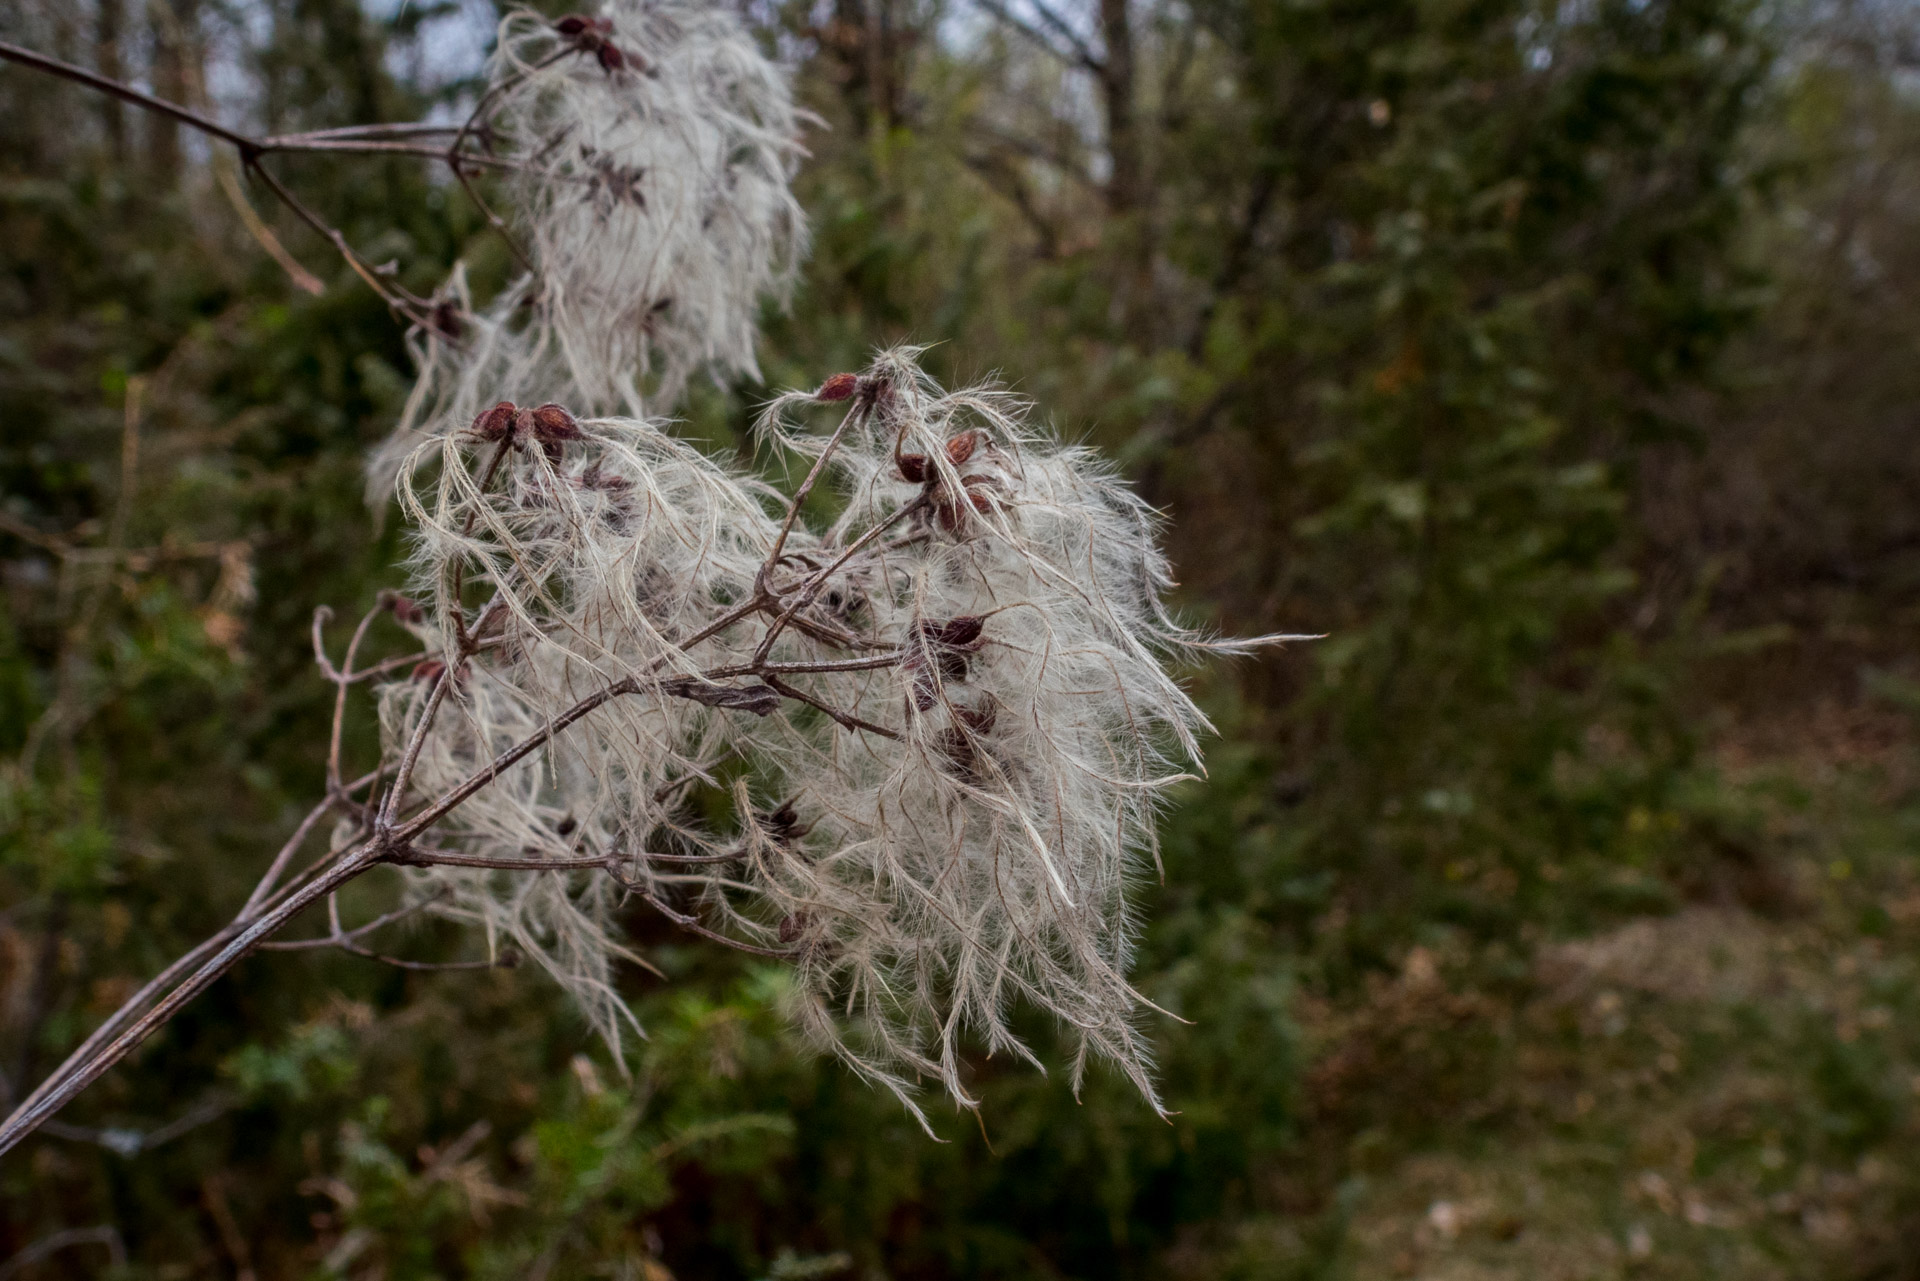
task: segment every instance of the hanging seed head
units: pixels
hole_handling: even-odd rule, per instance
[[[665,404],[677,399],[687,378],[704,367],[722,375],[756,374],[752,340],[762,295],[783,293],[805,242],[804,220],[787,184],[799,158],[799,122],[785,71],[770,63],[730,9],[697,0],[609,0],[592,19],[577,14],[554,25],[519,14],[505,21],[491,79],[502,95],[494,126],[503,154],[517,163],[516,201],[541,282],[540,305],[595,410],[625,381],[651,374]],[[558,46],[571,47],[577,56],[547,61]]]

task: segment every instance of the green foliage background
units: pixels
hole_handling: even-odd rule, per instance
[[[1062,1079],[984,1057],[971,1066],[986,1106],[926,1139],[898,1107],[794,1048],[775,1013],[782,975],[631,921],[662,977],[626,976],[649,1037],[624,1079],[556,992],[530,973],[407,973],[324,952],[256,957],[0,1166],[0,1275],[751,1278],[1920,1277],[1920,659],[1920,400],[1920,114],[1896,62],[1906,12],[1713,0],[1231,0],[1058,6],[1101,59],[1093,75],[959,0],[769,1],[747,12],[821,118],[800,183],[817,243],[791,307],[766,316],[763,385],[700,388],[680,430],[732,451],[766,386],[813,385],[885,342],[921,340],[942,377],[1001,373],[1071,433],[1114,452],[1167,513],[1187,610],[1226,629],[1326,632],[1323,642],[1194,675],[1222,729],[1207,779],[1181,794],[1146,902],[1138,982],[1172,1017],[1155,1025],[1171,1123],[1102,1073],[1075,1099]],[[9,66],[0,72],[0,949],[0,1072],[25,1089],[142,979],[222,923],[321,784],[327,705],[305,638],[316,605],[354,612],[395,582],[403,534],[361,506],[360,457],[390,426],[410,379],[400,327],[316,239],[254,200],[327,288],[303,294],[243,230],[196,141]],[[6,0],[0,35],[191,97],[202,79],[269,130],[415,117],[471,98],[475,7],[320,0],[97,0],[81,7]],[[295,160],[278,172],[410,287],[426,293],[456,256],[498,281],[507,259],[457,191],[409,164]],[[411,956],[455,958],[472,941],[426,926],[395,941]],[[384,908],[391,885],[348,895],[356,920]]]

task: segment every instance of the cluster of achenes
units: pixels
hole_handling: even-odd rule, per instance
[[[832,523],[816,529],[767,483],[730,471],[639,414],[643,385],[664,405],[694,369],[751,370],[754,308],[786,275],[804,232],[785,180],[799,152],[787,83],[724,9],[690,0],[617,0],[596,19],[508,19],[494,73],[495,128],[528,167],[518,192],[534,270],[452,337],[423,336],[421,392],[388,457],[414,530],[418,605],[405,620],[448,657],[383,690],[382,722],[396,747],[439,701],[413,780],[423,797],[449,789],[517,742],[564,722],[565,729],[457,811],[439,839],[469,855],[518,860],[609,859],[608,868],[547,875],[442,867],[413,871],[420,896],[516,945],[572,989],[616,1041],[625,1010],[610,980],[620,902],[637,895],[697,930],[791,958],[796,1020],[824,1046],[896,1091],[929,1074],[967,1102],[958,1056],[964,1041],[1032,1057],[1008,1029],[1009,1007],[1024,1000],[1056,1013],[1087,1049],[1110,1056],[1152,1097],[1145,1047],[1131,1020],[1142,999],[1128,984],[1128,880],[1153,845],[1155,796],[1193,762],[1202,718],[1163,664],[1204,642],[1169,619],[1153,515],[1096,456],[1030,427],[1024,405],[997,390],[941,391],[903,350],[767,406],[763,443],[813,466],[812,494],[832,490]],[[836,428],[796,421],[826,403],[841,417]]]

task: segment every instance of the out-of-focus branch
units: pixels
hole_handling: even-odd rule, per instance
[[[0,41],[0,58],[48,74],[71,81],[186,125],[214,138],[230,143],[246,154],[260,150],[259,140],[233,130],[198,112],[87,69],[5,41]]]
[[[224,1095],[216,1095],[171,1121],[149,1129],[126,1127],[83,1127],[54,1120],[43,1123],[42,1130],[53,1137],[94,1144],[125,1158],[130,1158],[170,1142],[199,1127],[213,1121],[233,1108],[235,1101]]]
[[[0,1281],[43,1261],[64,1250],[81,1245],[101,1245],[107,1249],[111,1267],[117,1270],[125,1267],[127,1260],[125,1248],[118,1230],[109,1223],[93,1227],[62,1230],[30,1244],[0,1265]]]
[[[1028,4],[1038,15],[1045,26],[1067,42],[1067,48],[1063,49],[1045,31],[1017,15],[1001,0],[977,0],[981,8],[1034,44],[1061,61],[1099,75],[1105,74],[1105,63],[1079,34],[1053,10],[1038,0],[1028,0]]]

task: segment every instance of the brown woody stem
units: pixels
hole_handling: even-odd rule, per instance
[[[279,152],[327,152],[410,156],[441,161],[461,177],[462,186],[473,192],[462,167],[518,168],[513,162],[462,151],[462,145],[471,133],[472,120],[457,129],[454,141],[446,150],[374,136],[383,131],[402,133],[416,128],[422,136],[442,135],[453,130],[440,126],[374,125],[275,137],[258,137],[239,132],[200,112],[77,65],[1,40],[0,59],[86,87],[176,122],[236,148],[244,167],[256,174],[287,208],[333,245],[350,267],[394,310],[415,324],[428,325],[433,319],[426,309],[383,283],[351,247],[343,233],[310,210],[259,162],[263,155]],[[498,218],[482,204],[483,211],[494,225],[501,226]],[[524,255],[509,236],[509,244],[524,261]]]

